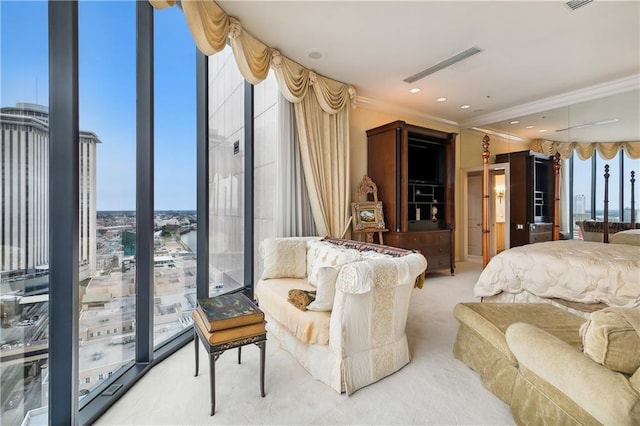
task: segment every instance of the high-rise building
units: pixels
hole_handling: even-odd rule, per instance
[[[49,183],[48,128],[49,121],[48,108],[41,105],[20,102],[14,107],[0,108],[0,234],[2,238],[0,249],[0,271],[18,274],[30,272],[48,265],[49,226],[48,219],[49,206],[48,187]],[[96,144],[101,142],[95,133],[81,131],[79,139],[79,246],[80,280],[95,272],[96,258]]]
[[[574,214],[585,214],[586,212],[586,208],[585,204],[586,200],[584,194],[574,195]]]

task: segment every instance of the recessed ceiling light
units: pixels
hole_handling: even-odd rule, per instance
[[[466,109],[470,108],[470,105],[468,104],[464,104],[459,107],[462,109]]]
[[[524,128],[529,129],[530,129],[534,127],[533,125],[529,125]]]
[[[435,100],[438,102],[444,102],[448,99],[445,97],[440,97]]]
[[[548,130],[544,129],[539,130],[540,133],[546,132]]]
[[[519,124],[520,122],[518,120],[514,120],[510,122],[510,124],[515,125],[515,124]]]
[[[418,93],[422,90],[421,89],[416,87],[417,88],[414,88],[410,89],[410,92],[413,93]]]
[[[323,51],[318,49],[312,48],[313,49],[309,49],[305,52],[308,58],[317,61],[321,60],[326,59],[327,55],[327,53]]]

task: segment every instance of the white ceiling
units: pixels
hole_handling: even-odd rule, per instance
[[[326,76],[355,86],[361,102],[410,112],[415,116],[440,119],[467,128],[473,127],[492,128],[512,119],[551,109],[560,109],[555,116],[561,117],[569,104],[634,90],[636,94],[625,98],[625,105],[615,107],[633,116],[617,123],[600,126],[611,129],[625,123],[627,127],[624,137],[640,138],[637,90],[640,86],[640,1],[595,1],[574,11],[560,1],[412,1],[408,2],[390,1],[236,1],[217,1],[227,13],[239,19],[246,31],[295,61]],[[482,52],[410,84],[402,80],[474,46],[481,48]],[[593,112],[593,108],[584,107],[592,114],[582,122],[575,109],[570,123],[557,122],[552,130],[613,118],[608,111]],[[307,55],[311,49],[327,54],[323,60],[313,60]],[[417,95],[408,92],[413,86],[422,89]],[[435,102],[441,95],[449,99],[445,102]],[[459,109],[462,104],[470,104],[470,109]],[[549,129],[543,137],[549,138],[553,135]],[[541,137],[530,132],[525,137]],[[613,108],[614,101],[604,105]]]

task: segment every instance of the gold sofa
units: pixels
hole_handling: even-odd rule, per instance
[[[483,385],[504,401],[509,404],[515,421],[519,424],[604,424],[627,425],[640,424],[640,308],[607,308],[593,313],[585,324],[584,318],[548,304],[518,304],[462,303],[455,306],[454,315],[461,325],[454,345],[454,355],[479,373]]]

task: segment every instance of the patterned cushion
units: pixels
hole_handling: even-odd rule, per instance
[[[306,274],[306,249],[307,241],[301,239],[289,238],[267,238],[262,241],[260,245],[261,252],[264,262],[264,267],[262,279],[279,278],[304,278]]]
[[[358,250],[345,248],[321,241],[312,241],[308,243],[307,258],[307,279],[312,285],[317,287],[318,277],[318,272],[320,268],[328,266],[336,266],[351,262],[360,260],[361,253]]]

